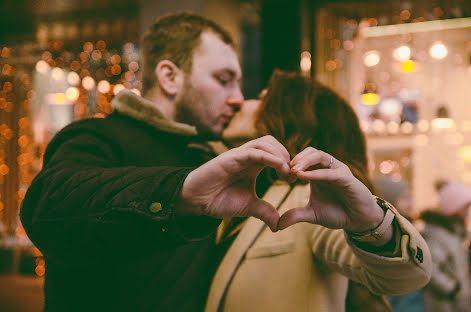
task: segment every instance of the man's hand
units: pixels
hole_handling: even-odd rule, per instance
[[[328,154],[312,147],[308,147],[291,160],[292,171],[298,179],[310,182],[311,192],[309,203],[304,207],[292,209],[281,216],[278,230],[282,230],[293,224],[300,222],[308,222],[321,225],[330,228],[341,228],[349,231],[358,232],[366,231],[374,228],[381,223],[385,213],[376,203],[371,193],[365,185],[355,178],[348,167]]]
[[[177,213],[184,215],[202,214],[218,218],[225,218],[239,216],[253,216],[260,219],[266,223],[272,231],[276,231],[279,218],[279,214],[273,206],[257,197],[255,190],[255,181],[261,170],[266,167],[274,168],[280,178],[293,180],[290,170],[290,157],[288,151],[273,136],[266,136],[251,141],[237,148],[232,149],[222,154],[191,172],[184,181],[180,201],[177,205]]]

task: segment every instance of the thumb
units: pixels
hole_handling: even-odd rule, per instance
[[[283,214],[280,218],[278,226],[278,230],[282,230],[290,226],[300,222],[306,222],[315,223],[315,215],[312,210],[307,207],[297,207],[299,208],[294,208],[289,210]]]
[[[261,220],[269,226],[272,232],[277,232],[277,227],[280,217],[276,209],[272,205],[265,201],[257,198],[249,207],[249,214],[252,216],[257,218]]]

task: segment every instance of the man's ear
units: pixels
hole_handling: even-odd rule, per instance
[[[157,78],[158,83],[163,93],[169,96],[176,96],[178,92],[181,87],[181,82],[183,81],[182,76],[183,78],[183,72],[172,62],[168,60],[163,60],[158,63],[155,69],[155,74]]]

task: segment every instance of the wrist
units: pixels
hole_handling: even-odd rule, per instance
[[[192,195],[191,186],[192,172],[190,172],[184,181],[179,196],[176,201],[175,205],[175,209],[176,215],[184,216],[199,215],[203,215],[204,210],[206,206],[196,200],[196,197]]]
[[[359,242],[366,242],[371,244],[375,246],[381,246],[389,242],[393,237],[393,230],[392,223],[394,219],[394,215],[390,208],[390,204],[380,198],[374,196],[377,205],[382,213],[383,217],[382,218],[377,225],[365,231],[352,231],[346,230],[346,232],[352,240]]]

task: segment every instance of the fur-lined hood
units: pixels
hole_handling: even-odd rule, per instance
[[[197,136],[197,131],[195,127],[190,125],[168,120],[156,106],[154,103],[136,94],[129,90],[123,90],[115,96],[111,103],[112,107],[118,112],[153,126],[158,129],[167,132],[188,136]]]

